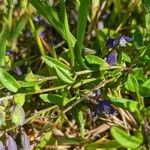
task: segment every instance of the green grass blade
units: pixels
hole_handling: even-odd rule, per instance
[[[74,66],[75,62],[74,64],[74,59],[73,46],[71,40],[71,35],[69,27],[67,14],[65,6],[64,0],[60,0],[60,6],[63,17],[64,29],[66,37],[66,38],[68,45],[70,54],[71,62],[72,66]]]
[[[17,22],[15,27],[12,31],[12,33],[10,39],[10,43],[12,43],[16,41],[18,37],[22,32],[24,30],[28,20],[28,17],[26,13],[22,15],[22,16]]]
[[[77,40],[76,45],[74,50],[75,52],[76,57],[82,67],[86,68],[86,67],[82,59],[82,51],[84,38],[86,26],[87,21],[87,17],[89,10],[89,8],[90,0],[80,0],[79,14],[78,17],[77,32]]]

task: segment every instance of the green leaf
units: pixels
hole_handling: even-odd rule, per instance
[[[83,68],[87,68],[86,67],[83,61],[82,56],[83,43],[84,39],[85,32],[87,20],[87,18],[89,11],[90,0],[80,0],[79,12],[78,17],[77,32],[77,40],[76,44],[74,48],[75,55],[78,62],[76,63],[79,63]]]
[[[145,82],[144,82],[140,88],[140,95],[144,96],[145,97],[149,97],[150,95],[150,79],[149,79]]]
[[[16,124],[18,126],[24,125],[23,124],[25,120],[25,114],[24,110],[21,106],[17,105],[15,106],[14,107],[11,113],[12,122]]]
[[[145,81],[146,77],[145,79],[143,68],[137,68],[132,70],[135,72],[133,74],[136,79],[141,81]]]
[[[0,126],[3,125],[5,125],[5,114],[4,107],[1,107],[0,105]]]
[[[15,80],[16,79],[4,70],[5,69],[0,68],[0,80],[4,87],[5,87],[9,90],[13,92],[17,92],[17,91],[19,88],[19,83]]]
[[[51,57],[45,56],[43,57],[42,58],[46,64],[52,68],[58,68],[62,70],[68,74],[70,73],[70,68],[66,65],[64,64],[60,61]]]
[[[25,14],[27,13],[23,14],[19,20],[17,22],[15,27],[12,31],[11,37],[10,38],[10,42],[9,40],[10,44],[11,44],[16,41],[19,36],[25,28],[26,24],[27,24],[28,18],[27,14]]]
[[[74,80],[71,76],[70,68],[69,67],[58,60],[47,56],[43,57],[42,57],[46,64],[52,68],[54,68],[54,70],[55,70],[58,77],[63,81],[70,84],[74,82]]]
[[[58,68],[55,68],[55,70],[57,74],[57,75],[60,79],[66,83],[69,83],[70,84],[74,82],[74,79],[68,74],[62,70]]]
[[[122,52],[122,60],[124,60],[130,63],[131,63],[131,59],[127,53]]]
[[[14,96],[14,100],[17,105],[22,106],[23,106],[23,105],[25,101],[25,94],[17,94],[15,95]]]
[[[126,82],[125,83],[125,88],[130,91],[133,92],[139,92],[139,85],[137,79],[131,74],[129,74]]]
[[[133,149],[138,147],[139,146],[140,146],[143,141],[141,138],[134,136],[133,136],[129,134],[124,130],[118,127],[113,126],[111,129],[111,133],[114,139],[120,144],[124,147],[129,148],[133,148]]]
[[[118,97],[112,96],[113,95],[108,95],[108,96],[111,100],[114,105],[122,108],[129,111],[135,113],[133,112],[140,111],[141,107],[137,101],[135,101],[131,100]]]
[[[112,96],[113,95],[108,95],[108,96],[111,100],[114,105],[122,108],[123,109],[127,110],[133,113],[134,113],[135,118],[139,121],[139,124],[143,119],[141,112],[142,106],[136,101],[131,100],[118,97]]]
[[[109,65],[106,61],[99,57],[94,55],[88,55],[85,57],[89,64],[95,64],[101,66],[101,69],[108,69]]]
[[[74,66],[74,56],[73,49],[74,45],[72,44],[71,37],[72,39],[71,34],[69,27],[67,14],[64,0],[59,0],[60,2],[61,14],[62,12],[63,17],[64,29],[66,37],[66,40],[68,44],[70,54],[71,62],[72,66]]]
[[[45,133],[44,134],[40,140],[40,141],[37,146],[36,149],[36,150],[40,150],[44,149],[46,145],[50,142],[50,140],[52,133],[53,132],[49,131]]]
[[[63,96],[56,94],[41,94],[40,97],[43,101],[58,105],[59,106],[61,107],[64,106],[69,102],[71,101],[69,99],[65,97],[65,99]]]
[[[111,141],[99,142],[89,143],[91,144],[86,144],[86,146],[85,146],[87,150],[90,150],[100,148],[105,148],[109,149],[110,148],[112,150],[114,149],[112,148],[121,148],[122,147],[117,141],[113,140]]]

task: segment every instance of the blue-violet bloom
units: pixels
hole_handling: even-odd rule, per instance
[[[113,48],[119,44],[119,42],[118,38],[109,38],[106,43],[106,47],[109,48]]]
[[[116,115],[117,113],[117,111],[112,107],[111,102],[112,101],[107,100],[103,100],[101,101],[100,101],[98,105],[98,109],[99,113],[105,114]]]
[[[107,63],[111,66],[113,66],[117,64],[117,52],[114,50],[112,50],[107,57]]]

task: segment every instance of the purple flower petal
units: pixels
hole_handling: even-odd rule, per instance
[[[109,114],[113,115],[117,114],[116,110],[111,106],[111,101],[107,100],[103,100],[99,102],[98,107],[99,112],[105,114]]]
[[[109,48],[113,48],[119,44],[119,39],[117,38],[109,38],[106,43],[106,47]]]
[[[6,50],[6,55],[11,56],[14,54],[14,51],[10,50]]]
[[[111,66],[113,66],[117,64],[117,53],[114,49],[113,51],[111,51],[107,58],[107,63]]]
[[[17,150],[17,145],[15,141],[12,137],[7,134],[6,133],[7,140],[6,141],[6,145],[8,150]]]
[[[24,131],[21,131],[21,142],[23,150],[30,150],[30,143],[29,139],[27,135]]]
[[[120,37],[119,38],[119,44],[121,47],[125,47],[128,42],[132,41],[132,38],[127,36],[122,36]]]
[[[2,142],[0,140],[0,150],[4,150],[4,146]]]

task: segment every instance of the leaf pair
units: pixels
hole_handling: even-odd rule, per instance
[[[74,80],[71,76],[71,72],[70,71],[71,69],[69,67],[58,60],[47,56],[43,57],[42,58],[49,67],[54,69],[57,75],[60,79],[66,83],[69,83],[70,84],[74,82]]]

